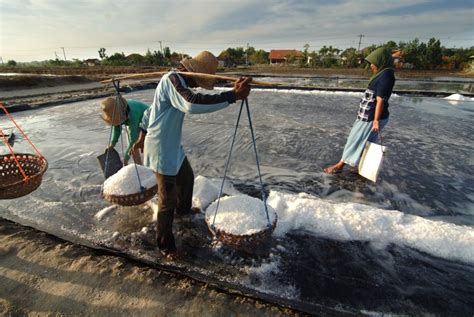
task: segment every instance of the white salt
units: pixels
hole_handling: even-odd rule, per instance
[[[146,190],[156,185],[156,179],[153,170],[147,168],[141,165],[130,164],[130,165],[125,166],[121,169],[115,174],[108,178],[104,183],[103,190],[104,194],[121,196],[122,195],[126,195],[133,194],[141,192],[140,183]],[[138,169],[138,175],[136,174]]]
[[[315,235],[343,241],[369,241],[381,245],[387,245],[391,243],[407,246],[443,258],[460,260],[465,262],[474,263],[474,228],[467,226],[457,225],[440,221],[435,221],[421,217],[407,214],[394,210],[386,210],[355,203],[335,203],[307,194],[289,194],[271,191],[267,203],[274,208],[278,215],[278,225],[274,232],[275,236],[283,236],[292,230],[311,232]]]
[[[453,94],[446,97],[444,99],[448,100],[457,101],[474,101],[474,98],[470,98],[456,93],[457,94]]]
[[[214,201],[218,198],[222,180],[212,180],[199,175],[195,178],[194,185],[192,202],[192,206],[204,210]],[[240,193],[233,188],[231,184],[226,181],[224,184],[223,193],[224,194],[232,195]]]
[[[246,235],[255,233],[263,230],[268,227],[268,222],[263,201],[246,195],[239,195],[237,196],[230,196],[221,198],[214,225],[216,229],[221,230],[227,233],[237,235]],[[206,209],[206,219],[209,224],[213,223],[214,216],[217,206],[217,200]],[[274,209],[267,205],[269,214],[270,224],[275,220],[276,214]]]

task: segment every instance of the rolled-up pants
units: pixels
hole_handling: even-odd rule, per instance
[[[186,157],[185,158],[176,176],[169,176],[155,173],[158,186],[158,205],[157,238],[157,242],[159,249],[165,252],[171,252],[176,250],[175,242],[172,230],[174,217],[174,213],[181,214],[185,214],[189,213],[192,206],[192,199],[194,180],[194,176],[193,171]]]

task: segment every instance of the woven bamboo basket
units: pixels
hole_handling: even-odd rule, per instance
[[[32,192],[38,188],[42,181],[42,177],[48,167],[47,160],[43,157],[31,154],[20,153],[16,153],[15,156],[25,173],[29,177],[26,182],[18,167],[13,155],[9,154],[5,155],[0,155],[0,199],[11,199],[24,196]]]
[[[103,198],[114,204],[125,206],[129,206],[138,205],[142,204],[151,199],[157,193],[158,187],[157,185],[149,188],[142,192],[126,195],[114,195],[103,193]]]
[[[275,218],[270,226],[260,231],[256,232],[252,234],[242,235],[237,235],[225,232],[225,231],[213,228],[211,223],[205,218],[206,223],[210,232],[219,240],[225,244],[233,246],[239,246],[251,244],[257,244],[265,240],[272,235],[277,223],[277,215],[275,212]]]

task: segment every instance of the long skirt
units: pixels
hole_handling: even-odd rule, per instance
[[[364,121],[356,119],[354,123],[346,143],[341,160],[346,164],[353,166],[357,166],[361,157],[364,148],[367,141],[374,142],[377,140],[379,134],[372,131],[373,123],[372,121]],[[380,120],[380,129],[382,129],[387,123],[389,119]]]

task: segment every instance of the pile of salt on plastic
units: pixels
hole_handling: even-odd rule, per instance
[[[136,165],[137,171],[135,168],[135,164],[131,164],[122,168],[115,174],[107,179],[104,183],[103,190],[104,194],[111,195],[120,196],[133,194],[140,193],[141,189],[140,184],[146,189],[151,188],[157,184],[154,172],[152,170],[140,165]],[[138,169],[139,179],[137,173]],[[138,182],[140,177],[140,183]]]
[[[221,180],[212,180],[202,176],[198,175],[194,181],[194,185],[192,202],[192,206],[204,210],[214,201],[218,198],[221,184]],[[239,192],[233,188],[233,187],[227,180],[224,184],[223,193],[230,195],[239,194]]]
[[[246,195],[240,195],[236,196],[230,196],[221,198],[214,225],[217,230],[223,231],[226,233],[236,235],[250,235],[262,231],[268,227],[268,222],[263,201]],[[217,201],[215,201],[206,209],[206,221],[210,224],[212,224],[217,205]],[[276,211],[271,207],[267,205],[271,225],[273,223],[276,217]]]

